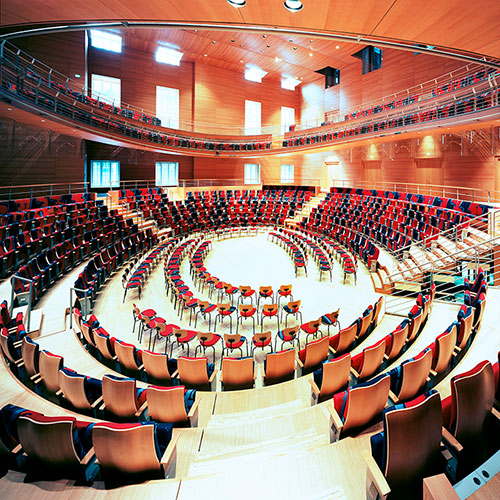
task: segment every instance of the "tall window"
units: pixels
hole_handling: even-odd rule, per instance
[[[281,167],[281,183],[285,184],[286,183],[294,183],[294,165],[288,164],[282,164]]]
[[[157,86],[156,89],[156,115],[161,121],[162,126],[179,129],[179,89]]]
[[[91,187],[95,188],[120,187],[120,163],[117,161],[93,161],[91,163]]]
[[[156,61],[162,63],[178,66],[180,66],[180,62],[182,58],[183,53],[171,48],[165,47],[158,47],[155,57]]]
[[[118,35],[103,31],[97,30],[90,30],[91,36],[91,43],[92,47],[98,48],[114,52],[121,53],[122,49],[122,37]]]
[[[261,104],[262,103],[248,100],[245,100],[245,135],[257,135],[261,133]]]
[[[156,186],[178,186],[179,182],[178,176],[179,168],[179,162],[156,162]]]
[[[282,106],[281,109],[281,119],[282,131],[283,135],[284,133],[289,131],[289,127],[295,123],[295,112],[294,108],[293,108]]]
[[[117,78],[109,77],[101,75],[92,74],[91,82],[92,90],[92,97],[100,100],[112,105],[119,107],[121,102],[121,80]]]
[[[245,164],[244,179],[244,184],[260,184],[261,180],[260,171],[260,164]]]

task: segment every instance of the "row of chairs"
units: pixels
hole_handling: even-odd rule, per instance
[[[271,240],[277,243],[285,249],[289,254],[293,260],[295,268],[295,276],[297,277],[299,270],[302,269],[304,270],[306,277],[307,275],[307,255],[293,242],[288,238],[284,236],[277,232],[269,232],[269,236]]]

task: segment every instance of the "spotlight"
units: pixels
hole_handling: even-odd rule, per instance
[[[285,0],[284,5],[284,7],[288,10],[292,12],[297,12],[301,10],[302,10],[303,6],[302,2],[298,0]]]
[[[232,6],[238,8],[244,7],[246,4],[246,0],[227,0],[228,3]]]

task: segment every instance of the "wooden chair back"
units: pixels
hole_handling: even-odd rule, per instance
[[[367,314],[361,317],[359,332],[357,335],[358,339],[364,337],[367,333],[368,329],[371,324],[374,312],[374,309],[371,309]]]
[[[103,335],[99,333],[100,327],[94,336],[95,342],[97,348],[104,358],[111,360],[113,360],[114,356],[110,349],[109,341],[109,337]]]
[[[421,326],[422,325],[423,315],[424,317],[423,309],[420,309],[420,310],[412,319],[409,326],[408,338],[408,342],[410,342],[414,340],[418,334]]]
[[[13,357],[10,351],[8,343],[9,342],[8,333],[5,331],[3,331],[7,329],[2,329],[2,331],[0,335],[0,340],[1,348],[5,356],[8,358],[10,362],[15,364],[16,361]]]
[[[472,312],[465,317],[466,318],[461,318],[460,322],[460,326],[457,339],[457,347],[460,349],[466,348],[465,347],[472,331],[472,326],[474,315],[472,310]]]
[[[359,374],[359,381],[370,377],[375,374],[380,367],[385,353],[386,342],[383,338],[382,341],[380,341],[375,344],[364,349],[364,355],[363,364]]]
[[[122,427],[116,424],[104,423],[96,423],[92,430],[92,439],[97,459],[103,469],[122,474],[135,474],[161,470],[161,465],[156,454],[153,425],[137,425]]]
[[[240,314],[247,314],[255,307],[251,304],[240,304],[239,307]]]
[[[438,354],[437,358],[433,363],[432,369],[438,373],[445,371],[448,367],[452,357],[456,343],[457,333],[457,325],[454,325],[449,332],[443,335],[438,336],[436,340],[436,347],[438,350]]]
[[[353,344],[356,337],[357,331],[357,324],[355,323],[350,326],[339,331],[339,333],[332,338],[332,343],[335,345],[332,345],[338,355],[350,349]]]
[[[329,337],[324,337],[320,339],[313,341],[306,345],[305,350],[305,359],[303,369],[305,373],[313,369],[322,363],[326,360],[328,356],[329,346]]]
[[[473,327],[472,325],[473,330],[478,331],[481,325],[482,319],[484,312],[486,303],[486,299],[480,301],[479,305],[476,308],[474,314]]]
[[[386,446],[386,462],[383,472],[390,486],[396,490],[401,486],[411,484],[434,471],[439,462],[442,421],[441,405],[439,394],[435,392],[417,405],[384,413],[384,422]]]
[[[206,301],[198,300],[198,304],[197,304],[201,311],[202,310],[203,310],[210,306],[210,302],[208,301]]]
[[[300,309],[301,301],[302,300],[297,300],[293,301],[289,301],[287,305],[289,309],[294,310],[298,310],[299,307]]]
[[[77,308],[73,308],[73,323],[74,323],[73,327],[73,331],[76,333],[82,332],[81,326],[82,316],[81,311]]]
[[[182,384],[187,387],[203,390],[210,390],[210,387],[207,369],[207,358],[194,358],[180,357],[178,360],[178,364],[179,378]]]
[[[142,350],[142,360],[144,365],[144,369],[148,376],[152,377],[156,380],[171,381],[171,376],[168,369],[168,363],[167,365],[168,357],[164,354],[158,353],[154,353],[148,350]]]
[[[287,294],[291,293],[292,287],[291,283],[290,285],[281,285],[279,289],[281,293]]]
[[[348,383],[351,363],[351,358],[350,354],[345,354],[345,355],[327,362],[323,363],[323,374],[318,403],[331,398],[336,393],[344,389]]]
[[[265,376],[264,377],[265,385],[270,385],[293,379],[295,374],[295,349],[289,349],[289,350],[268,354],[266,358]]]
[[[241,294],[244,294],[249,292],[253,289],[249,286],[239,286],[239,290]]]
[[[392,343],[390,347],[386,345],[386,354],[389,360],[390,361],[398,356],[403,348],[406,342],[409,328],[409,324],[408,323],[401,329],[396,330],[391,333],[392,339]]]
[[[383,304],[383,297],[381,296],[377,301],[374,306],[373,314],[371,323],[372,323],[374,329],[377,326],[379,317],[382,310]]]
[[[264,304],[263,307],[262,314],[266,313],[270,315],[275,314],[278,312],[278,304]]]
[[[70,376],[63,371],[59,369],[59,385],[66,399],[76,408],[83,410],[90,410],[91,406],[87,397],[84,386],[85,378],[83,375],[73,376],[75,375]]]
[[[294,326],[288,327],[282,330],[284,338],[291,337],[296,338],[298,334],[300,329],[300,325],[296,325]]]
[[[21,347],[21,351],[22,357],[27,375],[32,376],[39,373],[39,346],[37,343],[29,341],[27,337],[25,337]]]
[[[273,291],[271,286],[260,286],[259,289],[259,293],[264,296],[267,296],[272,295]]]
[[[40,352],[39,363],[40,375],[48,391],[54,393],[58,392],[60,390],[59,381],[59,369],[63,367],[64,361],[62,357],[53,354],[43,350]]]
[[[256,342],[260,342],[269,345],[268,343],[271,339],[271,335],[272,337],[271,331],[265,331],[267,332],[263,332],[255,333],[252,338],[252,341]]]
[[[132,379],[121,379],[117,380],[106,375],[102,379],[102,392],[106,410],[119,417],[134,417],[138,409],[137,405],[136,390],[136,380]]]
[[[402,402],[412,399],[418,395],[424,387],[430,372],[432,363],[432,351],[428,349],[422,356],[415,360],[403,363],[402,366],[402,382],[400,391],[397,395],[399,400]]]
[[[147,389],[147,394],[148,412],[152,420],[159,422],[172,423],[176,424],[188,422],[188,417],[185,406],[184,397],[184,392],[185,388],[183,386],[167,387],[149,386]]]
[[[66,468],[76,467],[80,464],[80,460],[75,449],[73,438],[73,428],[75,420],[73,417],[61,417],[55,421],[50,417],[46,422],[44,417],[38,417],[34,415],[21,415],[18,420],[17,429],[20,443],[24,452],[31,458],[46,465],[68,469]]]
[[[126,368],[130,370],[138,371],[139,368],[135,359],[134,354],[135,350],[135,346],[117,341],[114,345],[115,352],[119,362]]]
[[[227,311],[230,309],[231,305],[230,303],[218,303],[217,306],[219,313],[222,314],[222,313]]]
[[[239,359],[223,358],[222,363],[221,381],[222,381],[224,390],[236,390],[253,388],[254,382],[254,362],[252,357]]]
[[[384,376],[373,384],[366,385],[355,387],[349,391],[349,402],[343,428],[343,432],[351,429],[360,427],[367,424],[373,420],[376,416],[381,414],[387,402],[390,388],[390,376]]]
[[[89,324],[86,320],[82,320],[80,324],[81,326],[81,331],[85,339],[89,345],[94,346],[95,346],[95,341],[94,343],[92,332]]]
[[[452,430],[453,435],[465,446],[472,445],[477,447],[477,442],[475,439],[481,436],[484,426],[485,421],[492,408],[495,399],[495,381],[493,369],[491,363],[487,361],[483,361],[467,374],[463,376],[454,377],[451,382],[452,390],[452,416],[454,413],[454,427]]]

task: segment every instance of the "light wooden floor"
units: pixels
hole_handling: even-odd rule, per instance
[[[128,498],[160,496],[179,499],[206,498],[336,498],[365,499],[365,466],[361,453],[369,448],[369,437],[377,428],[367,430],[362,435],[330,445],[326,403],[311,408],[308,376],[279,385],[247,391],[200,393],[200,428],[180,431],[177,480],[156,481],[106,492],[98,481],[90,490],[76,486],[72,481],[23,483],[23,475],[10,471],[0,481],[0,498],[12,498],[21,494],[27,498]],[[377,300],[367,269],[360,265],[357,287],[352,283],[341,285],[342,275],[339,264],[335,264],[332,282],[319,283],[317,267],[310,259],[308,266],[309,278],[294,278],[290,257],[280,248],[261,235],[254,238],[238,238],[214,243],[214,249],[205,261],[207,270],[234,285],[270,285],[293,284],[294,298],[302,300],[304,322],[341,307],[341,327],[348,326],[369,305]],[[150,276],[141,301],[130,295],[123,304],[119,272],[102,291],[94,312],[110,335],[138,344],[136,334],[132,333],[131,303],[135,302],[142,308],[152,307],[169,321],[180,324],[170,302],[165,297],[161,264]],[[64,356],[66,365],[82,373],[98,377],[111,371],[87,354],[70,330],[64,328],[63,311],[69,304],[69,289],[76,278],[77,269],[60,281],[42,300],[45,318],[39,342],[42,348]],[[453,374],[467,370],[483,359],[494,361],[500,346],[500,332],[498,310],[500,291],[490,288],[482,329],[468,354]],[[0,403],[11,402],[53,415],[66,412],[22,387],[10,374],[2,362],[0,368],[2,380]],[[404,355],[403,360],[419,352],[443,332],[456,316],[457,306],[436,303],[427,325],[415,344]],[[385,315],[378,327],[355,353],[387,334],[401,321],[400,317]],[[450,393],[448,378],[437,387],[444,397]],[[194,291],[188,277],[188,266],[186,262],[182,267],[185,280]],[[241,330],[250,338],[250,327]],[[189,326],[186,316],[181,326]],[[208,329],[203,322],[197,329]],[[265,358],[259,354],[256,359],[260,362]]]

